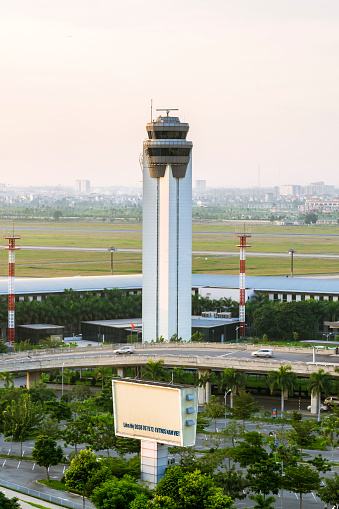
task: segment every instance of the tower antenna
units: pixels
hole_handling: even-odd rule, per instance
[[[164,109],[156,109],[156,111],[166,111],[167,115],[167,117],[169,116],[169,112],[172,111],[178,111],[178,109],[170,108],[171,109],[166,108]]]
[[[153,101],[151,98],[151,123],[153,120],[152,110],[153,106]]]

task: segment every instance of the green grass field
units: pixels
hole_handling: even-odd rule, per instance
[[[107,249],[114,245],[118,250],[114,255],[114,274],[142,273],[141,253],[120,253],[119,249],[129,248],[134,249],[142,249],[142,227],[140,223],[132,224],[118,223],[66,221],[54,222],[25,221],[15,224],[15,229],[19,231],[21,238],[18,244],[24,246],[37,246],[99,248]],[[286,252],[292,246],[300,253],[339,253],[339,239],[330,235],[339,235],[339,225],[334,227],[301,227],[251,226],[253,235],[250,241],[252,247],[247,252],[259,252],[286,253],[286,257],[247,257],[246,268],[247,275],[288,275],[290,271],[290,257]],[[84,275],[103,275],[110,274],[110,253],[105,251],[100,252],[82,251],[83,252],[28,250],[22,249],[16,253],[16,277],[54,277]],[[198,251],[238,251],[234,225],[215,223],[194,223],[193,228],[193,242],[192,249]],[[193,255],[193,273],[239,274],[239,257],[207,255],[201,256]],[[303,259],[295,255],[294,274],[339,273],[339,260],[323,259]],[[8,254],[6,250],[0,250],[0,276],[6,276],[8,272]],[[3,222],[4,231],[12,226]],[[219,232],[229,232],[222,236]],[[303,237],[296,234],[308,234]],[[321,237],[316,234],[325,235]]]

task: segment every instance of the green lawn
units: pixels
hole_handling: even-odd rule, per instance
[[[141,253],[120,253],[118,249],[129,248],[142,249],[142,225],[138,223],[133,224],[117,223],[69,221],[63,220],[59,222],[46,222],[24,221],[14,224],[19,233],[21,228],[36,228],[32,231],[22,229],[19,244],[23,245],[83,247],[98,247],[107,249],[113,244],[118,250],[114,255],[114,274],[142,273]],[[320,253],[324,252],[339,253],[339,240],[328,235],[339,234],[339,225],[334,227],[298,227],[250,226],[253,233],[259,233],[250,239],[252,247],[247,252],[273,252],[286,253],[286,257],[247,257],[246,268],[247,275],[288,275],[290,271],[290,257],[286,252],[292,245],[293,234],[293,248],[300,253]],[[53,277],[83,275],[103,275],[110,274],[110,252],[33,251],[21,250],[16,253],[16,277]],[[238,254],[237,241],[234,235],[235,226],[230,224],[210,223],[199,224],[193,223],[193,250],[213,251],[231,251]],[[192,261],[194,273],[231,274],[239,274],[239,257],[225,257],[212,255],[202,256],[194,255]],[[328,259],[302,259],[295,255],[294,274],[334,273],[339,272],[339,261]],[[0,277],[8,274],[8,252],[0,249]],[[313,234],[306,237],[296,236],[297,233]],[[3,222],[3,229],[9,228],[11,224]],[[327,237],[315,237],[316,233],[325,234]],[[215,232],[215,236],[197,232]],[[223,235],[216,234],[223,231],[231,233]],[[260,233],[269,233],[272,235],[260,235]],[[43,231],[35,229],[44,227]],[[79,229],[84,231],[70,231]]]

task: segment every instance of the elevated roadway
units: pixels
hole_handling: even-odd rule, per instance
[[[150,360],[156,361],[163,359],[165,367],[175,367],[184,366],[189,369],[206,370],[222,370],[231,367],[241,371],[256,373],[266,373],[272,370],[278,370],[281,365],[290,364],[293,371],[299,375],[308,377],[320,367],[330,374],[335,375],[335,368],[339,366],[339,355],[335,355],[333,350],[318,350],[314,363],[312,349],[301,348],[273,347],[273,358],[252,358],[251,353],[259,347],[252,345],[227,345],[204,343],[206,344],[165,344],[157,345],[151,344],[137,345],[134,355],[118,355],[113,352],[119,345],[105,345],[91,346],[84,348],[66,348],[41,351],[20,352],[0,355],[0,372],[6,371],[18,373],[24,373],[48,371],[55,369],[74,369],[107,366],[121,368],[132,366],[143,366]]]

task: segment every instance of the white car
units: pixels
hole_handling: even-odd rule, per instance
[[[124,346],[114,351],[114,354],[133,354],[135,350],[133,346]]]
[[[251,356],[254,357],[272,357],[273,355],[273,351],[270,349],[261,349],[256,351],[255,351],[251,353]]]
[[[328,409],[328,407],[326,405],[320,404],[320,410],[323,411],[327,411]],[[307,410],[309,410],[310,412],[311,408],[311,405],[309,405],[308,407],[307,405]]]

